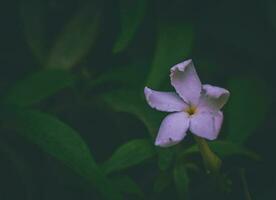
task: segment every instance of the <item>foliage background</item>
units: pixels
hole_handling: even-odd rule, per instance
[[[131,1],[123,0],[105,1],[71,0],[13,0],[1,2],[0,11],[1,15],[0,94],[0,133],[0,199],[6,200],[19,199],[25,200],[40,199],[113,199],[246,199],[246,193],[249,191],[253,199],[268,200],[275,198],[275,131],[275,92],[276,3],[272,0],[259,1],[255,0],[210,1],[190,0],[147,0]],[[189,58],[193,59],[202,82],[225,87],[231,91],[231,97],[224,111],[226,118],[218,141],[210,143],[212,149],[222,158],[224,179],[223,192],[217,189],[204,170],[201,159],[193,140],[190,135],[180,144],[172,148],[162,149],[153,146],[154,137],[164,114],[150,109],[143,98],[143,89],[145,85],[162,90],[171,90],[168,75],[170,66]]]

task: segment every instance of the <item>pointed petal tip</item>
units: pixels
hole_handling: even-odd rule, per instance
[[[203,86],[201,95],[200,100],[199,107],[202,107],[203,109],[212,110],[220,110],[227,102],[230,96],[230,92],[226,89],[219,87],[207,84],[204,84]]]
[[[173,140],[169,138],[170,139],[164,140],[160,140],[156,139],[155,144],[154,142],[155,146],[162,147],[170,147],[179,143],[180,141],[181,143],[181,140],[177,140],[173,141]]]
[[[205,90],[211,92],[214,96],[219,97],[222,95],[228,95],[228,96],[230,95],[230,91],[224,88],[215,86],[208,84],[204,84],[203,86],[203,90]]]
[[[198,102],[202,88],[202,85],[200,80],[195,69],[195,67],[192,60],[190,59],[175,65],[175,66],[172,67],[170,71],[171,71],[170,76],[171,84],[182,99],[187,103],[191,103],[196,105]]]
[[[145,94],[147,101],[149,97],[149,96],[152,92],[152,90],[146,86],[145,86],[144,90],[144,94]]]
[[[193,62],[192,59],[187,59],[189,60],[186,60],[182,62],[175,65],[170,69],[171,75],[172,77],[172,73],[176,71],[176,70],[184,72],[182,71],[185,71],[186,66],[187,66]]]

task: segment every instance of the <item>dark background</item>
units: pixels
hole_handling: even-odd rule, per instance
[[[275,81],[276,19],[276,2],[272,0],[236,0],[228,1],[172,0],[168,1],[146,0],[137,1],[117,0],[112,1],[64,0],[1,1],[0,64],[0,92],[1,98],[0,113],[0,199],[6,200],[19,199],[23,200],[42,199],[116,199],[113,189],[126,199],[246,199],[248,190],[254,200],[269,200],[275,198],[275,149]],[[180,144],[168,149],[161,149],[154,147],[153,143],[160,121],[165,115],[150,109],[143,98],[143,89],[145,85],[158,90],[172,90],[168,77],[170,67],[189,58],[193,59],[198,73],[203,83],[208,83],[226,88],[231,92],[231,96],[224,110],[225,116],[224,124],[218,140],[212,148],[223,160],[222,172],[225,184],[223,191],[214,185],[211,177],[206,174],[198,152],[180,156],[195,144],[190,135]],[[114,152],[124,144],[129,143],[115,159],[110,159]],[[107,165],[110,171],[103,175]]]

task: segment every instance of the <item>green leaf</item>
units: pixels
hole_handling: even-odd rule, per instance
[[[103,170],[104,168],[105,173],[110,173],[116,171],[125,169],[143,162],[148,159],[152,158],[155,154],[155,151],[153,146],[148,140],[144,139],[135,139],[119,147],[113,154],[103,165]]]
[[[228,87],[231,93],[231,96],[228,103],[228,119],[229,133],[227,138],[232,141],[236,143],[240,144],[244,143],[249,136],[264,122],[265,117],[268,110],[269,102],[267,88],[263,80],[259,79],[246,79],[235,79],[231,80]]]
[[[140,86],[145,83],[144,82],[145,73],[141,70],[140,66],[137,66],[133,64],[134,65],[130,65],[123,67],[112,68],[104,72],[100,75],[98,75],[89,80],[88,87],[90,88],[94,88],[100,85],[108,83],[118,83],[122,85],[127,85],[127,87],[134,86]]]
[[[32,51],[35,56],[41,64],[45,62],[45,57],[47,53],[46,50],[45,29],[44,25],[45,13],[45,1],[39,0],[21,0],[20,5],[20,11],[21,17],[23,24],[23,30],[26,37],[26,40]]]
[[[4,103],[11,104],[19,106],[30,106],[56,93],[60,90],[73,84],[75,79],[73,75],[68,72],[60,70],[44,70],[36,73],[22,80],[17,82],[8,92],[4,98]]]
[[[121,112],[125,112],[133,114],[139,118],[146,126],[148,130],[152,137],[155,137],[159,127],[163,114],[154,110],[148,106],[145,100],[141,98],[141,94],[135,91],[121,90],[107,94],[103,96],[104,101],[110,105],[115,111]]]
[[[137,196],[141,198],[142,199],[144,199],[144,194],[140,188],[129,176],[121,175],[119,176],[113,177],[112,180],[113,184],[115,185],[118,190],[125,194],[129,194]]]
[[[168,148],[158,148],[158,165],[159,169],[164,170],[168,169],[171,165],[174,158],[175,152],[175,145],[174,147]]]
[[[158,25],[158,29],[157,44],[155,52],[154,58],[148,78],[147,85],[151,87],[156,88],[160,87],[161,83],[168,77],[169,73],[169,69],[174,65],[185,60],[188,56],[191,50],[193,41],[193,30],[192,26],[188,24],[168,22],[160,22]]]
[[[13,166],[16,170],[17,174],[21,177],[19,178],[24,181],[24,184],[26,192],[26,198],[29,199],[37,199],[38,197],[37,192],[33,191],[37,191],[36,184],[38,184],[34,182],[33,172],[31,167],[23,155],[17,150],[13,144],[6,144],[8,143],[7,141],[3,141],[3,137],[1,137],[0,146],[1,157],[2,155],[3,157],[2,153],[9,159]]]
[[[189,178],[187,172],[187,171],[184,165],[176,165],[173,172],[174,176],[174,180],[179,197],[179,199],[183,199],[183,200],[188,198],[188,194]]]
[[[10,128],[15,130],[24,137],[41,148],[45,152],[61,161],[77,173],[85,178],[99,190],[106,199],[114,200],[121,199],[120,194],[117,192],[99,169],[92,156],[89,149],[85,143],[75,130],[65,124],[53,116],[36,111],[22,110],[14,110],[5,114],[2,120],[8,124]]]
[[[119,5],[120,9],[119,10],[120,14],[121,30],[119,34],[115,44],[113,48],[113,53],[118,53],[124,50],[128,45],[131,41],[137,31],[139,27],[139,26],[144,18],[147,6],[147,0],[137,0],[133,1],[123,0],[119,0]]]
[[[125,90],[121,90],[116,92],[110,93],[104,96],[104,100],[114,109],[119,112],[125,112],[133,114],[145,124],[152,138],[155,139],[158,130],[162,119],[164,114],[156,111],[151,108],[147,105],[146,101],[142,99],[140,94],[132,91],[132,92]],[[173,160],[174,153],[173,148],[163,149],[159,148],[157,149],[158,155],[158,165],[161,170],[165,170],[169,167]]]
[[[79,10],[79,11],[67,25],[65,25],[64,29],[57,39],[55,44],[50,53],[49,60],[47,67],[50,68],[66,69],[70,69],[76,65],[83,57],[87,55],[89,51],[95,42],[99,31],[99,25],[101,13],[101,7],[93,1],[89,3]]]
[[[155,180],[154,185],[154,193],[157,193],[158,194],[165,190],[165,189],[169,187],[172,182],[172,177],[171,173],[162,172],[162,170]]]
[[[236,155],[240,155],[248,157],[255,160],[260,160],[260,156],[244,147],[232,142],[228,141],[214,141],[208,143],[210,147],[213,151],[219,155],[219,157],[224,157]],[[182,156],[180,157],[185,156],[190,154],[199,153],[199,150],[197,145],[194,145],[186,149],[180,154]]]

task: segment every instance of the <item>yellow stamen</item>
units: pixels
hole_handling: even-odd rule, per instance
[[[191,115],[195,114],[197,109],[196,108],[195,106],[190,106],[184,111],[186,112],[190,115]]]

